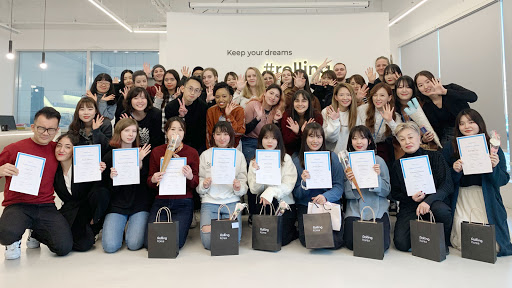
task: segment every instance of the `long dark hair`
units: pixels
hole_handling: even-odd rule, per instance
[[[224,121],[220,121],[215,124],[215,125],[213,129],[212,137],[210,141],[210,146],[213,147],[217,147],[213,135],[217,132],[223,132],[228,133],[229,137],[230,135],[230,140],[228,144],[228,148],[232,148],[234,147],[235,139],[235,133],[230,122]]]
[[[380,82],[374,86],[370,92],[370,96],[368,99],[368,107],[366,112],[367,116],[365,123],[365,126],[369,128],[372,133],[375,132],[375,113],[380,113],[376,111],[375,103],[374,105],[373,101],[373,97],[381,88],[385,88],[387,95],[393,95],[392,90],[389,85],[383,82]],[[385,135],[387,136],[391,135],[392,132],[388,125],[385,125]],[[388,102],[392,108],[395,106],[393,101]],[[396,114],[393,113],[393,119],[396,120]]]
[[[305,90],[299,90],[295,92],[296,93],[292,96],[291,103],[290,112],[291,118],[295,121],[299,122],[300,118],[299,114],[297,112],[293,106],[294,101],[300,96],[304,97],[308,102],[308,108],[304,113],[304,117],[303,119],[306,123],[309,119],[314,118],[314,110],[312,106],[313,104],[311,93]],[[298,124],[300,125],[303,123]]]
[[[479,129],[478,134],[484,133],[488,146],[490,138],[487,132],[486,125],[483,118],[480,113],[475,110],[470,108],[466,108],[460,112],[457,116],[455,121],[454,134],[454,138],[452,141],[452,146],[454,151],[454,155],[456,159],[460,158],[457,142],[457,137],[465,136],[460,132],[459,125],[462,116],[466,116],[470,120],[474,121],[478,125]]]
[[[95,78],[92,84],[91,85],[90,90],[92,94],[96,94],[98,93],[97,86],[97,82],[102,81],[107,81],[110,83],[109,88],[109,90],[103,95],[107,96],[112,94],[116,95],[115,91],[111,76],[109,74],[105,73],[99,73]],[[106,102],[109,105],[113,105],[117,102],[114,100],[110,100]]]
[[[126,73],[128,73],[132,74],[132,83],[133,81],[133,71],[128,69],[124,70],[123,70],[120,76],[120,86],[119,84],[120,91],[124,89],[126,86],[124,82],[124,77]]]
[[[367,150],[374,150],[375,152],[376,147],[371,131],[366,126],[362,125],[358,125],[358,126],[353,127],[350,131],[348,139],[347,148],[348,152],[356,151],[352,144],[352,138],[357,134],[363,137],[364,138],[368,139],[368,145]]]
[[[164,109],[167,103],[167,101],[170,97],[170,93],[166,86],[165,85],[165,78],[167,74],[172,74],[174,77],[176,81],[176,90],[175,92],[179,91],[180,78],[178,73],[176,70],[172,69],[171,69],[169,70],[168,70],[164,73],[161,88],[161,90],[163,94],[163,99],[161,107],[158,108],[163,109]]]
[[[410,100],[416,98],[417,93],[415,85],[413,79],[409,76],[405,75],[400,77],[399,77],[395,83],[395,88],[393,91],[393,96],[395,103],[395,112],[399,113],[403,117],[402,112],[400,100],[397,94],[398,87],[403,83],[407,85],[413,92]],[[422,99],[417,99],[420,100]]]
[[[417,73],[414,78],[414,85],[415,89],[417,92],[417,94],[421,100],[425,103],[427,102],[431,102],[431,99],[427,96],[422,94],[419,90],[417,86],[417,80],[419,76],[423,76],[431,81],[436,78],[435,77],[430,71],[424,70]]]
[[[272,124],[267,124],[262,127],[259,134],[258,139],[257,149],[267,149],[262,145],[262,141],[265,136],[270,135],[274,137],[277,141],[277,144],[276,149],[281,151],[281,163],[283,163],[285,157],[286,151],[282,135],[280,130],[276,125],[271,123]]]
[[[130,115],[134,110],[131,103],[132,99],[136,97],[141,93],[143,93],[143,94],[147,100],[147,106],[144,110],[145,114],[146,113],[153,108],[153,102],[150,95],[147,91],[147,90],[141,87],[135,87],[129,91],[124,102],[124,107],[127,114]]]
[[[88,107],[92,107],[94,108],[96,112],[94,116],[93,117],[94,120],[99,113],[97,102],[92,99],[93,98],[86,97],[82,97],[79,101],[76,106],[72,122],[69,126],[69,132],[71,132],[75,134],[78,134],[80,129],[84,127],[84,122],[80,119],[79,115],[79,111],[83,106]],[[105,120],[103,121],[107,121],[109,120]]]
[[[322,144],[318,151],[327,151],[325,144],[325,135],[324,131],[322,127],[319,123],[314,122],[307,124],[302,134],[301,143],[301,147],[299,153],[299,157],[300,163],[303,169],[305,167],[304,162],[304,152],[308,152],[309,151],[309,147],[308,147],[306,142],[307,138],[310,134],[316,136],[320,135],[323,139]]]

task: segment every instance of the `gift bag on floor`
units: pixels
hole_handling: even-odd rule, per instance
[[[419,215],[417,220],[410,220],[410,231],[412,255],[423,258],[435,261],[440,262],[446,259],[446,253],[444,229],[443,223],[435,223],[435,219],[433,214],[430,210],[430,221],[423,221]]]
[[[158,210],[155,221],[156,222],[148,224],[148,258],[171,258],[173,259],[177,257],[179,253],[179,222],[172,222],[170,209],[167,207],[163,207]],[[162,211],[166,211],[168,222],[160,222],[160,215]]]
[[[361,219],[353,223],[353,256],[368,258],[382,260],[384,257],[384,228],[383,223],[379,223],[375,221],[375,214],[373,209],[369,206],[365,206],[361,212]],[[372,211],[373,217],[373,221],[366,221],[362,219],[363,212],[367,207]]]
[[[472,221],[473,210],[477,210],[483,213],[479,208],[473,208],[470,213],[470,222],[465,221],[461,223],[461,253],[463,258],[486,262],[494,264],[497,260],[496,241],[495,226],[490,224],[476,223]]]
[[[319,214],[303,214],[303,220],[304,230],[305,236],[306,248],[310,249],[329,248],[333,248],[334,244],[333,231],[331,223],[331,217],[329,213],[323,213]]]
[[[341,208],[339,204],[332,203],[328,202],[322,205],[311,202],[309,202],[308,205],[308,214],[329,213],[331,217],[331,219],[332,229],[336,231],[340,231],[341,227],[342,218],[341,213]]]
[[[274,208],[272,204],[270,204],[271,210],[269,215],[265,215],[265,208],[263,204],[259,215],[253,215],[252,220],[252,248],[256,250],[273,251],[280,251],[282,244],[282,216],[276,216]],[[272,211],[274,211],[274,215],[272,215]]]
[[[238,238],[239,224],[238,220],[220,219],[220,212],[223,207],[227,208],[230,216],[231,212],[228,206],[224,205],[220,205],[218,209],[218,216],[217,220],[211,220],[211,256],[239,255],[239,245]]]

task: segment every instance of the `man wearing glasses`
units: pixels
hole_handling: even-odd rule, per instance
[[[200,97],[202,90],[202,82],[200,78],[195,76],[192,76],[184,81],[184,85],[180,87],[182,95],[167,104],[165,108],[165,115],[166,119],[176,116],[178,116],[184,119],[186,123],[186,132],[183,143],[197,149],[199,156],[206,148],[206,117],[208,106]]]
[[[4,200],[2,204],[5,208],[0,218],[0,244],[6,245],[5,258],[10,260],[19,258],[21,253],[21,238],[26,229],[32,229],[32,233],[27,245],[30,249],[39,247],[39,241],[47,246],[53,252],[60,256],[64,256],[70,252],[73,244],[72,235],[69,225],[63,216],[57,210],[54,203],[54,193],[53,184],[58,162],[55,156],[56,143],[52,141],[59,129],[60,113],[51,107],[44,107],[35,114],[34,122],[31,126],[33,137],[7,145],[0,154],[0,177],[6,177],[4,192]],[[45,158],[44,168],[39,189],[37,196],[22,193],[9,190],[10,185],[13,175],[18,175],[19,171],[15,165],[18,152]],[[32,179],[25,179],[26,182]]]

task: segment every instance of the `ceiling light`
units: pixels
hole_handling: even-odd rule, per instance
[[[282,2],[250,3],[205,3],[189,2],[189,7],[193,9],[263,9],[267,8],[278,9],[311,9],[334,8],[365,8],[369,7],[369,1],[351,1],[349,2]]]
[[[41,69],[47,69],[48,66],[45,60],[45,52],[42,52],[42,61],[39,66],[40,66]]]
[[[15,56],[13,53],[12,31],[12,24],[13,4],[13,0],[11,0],[10,19],[10,25],[11,29],[10,30],[10,34],[8,48],[8,52],[6,55],[7,59],[11,60],[15,58]]]
[[[47,64],[45,60],[45,43],[46,19],[46,7],[47,1],[45,0],[44,5],[44,13],[43,30],[43,48],[42,57],[42,61],[39,66],[40,66],[41,69],[45,69],[47,68]]]
[[[390,27],[395,24],[402,19],[419,7],[429,0],[423,0],[411,8],[401,15],[397,17],[396,17],[389,23],[388,27]]]
[[[130,25],[129,25],[121,19],[111,11],[104,5],[96,0],[89,0],[89,2],[96,6],[99,9],[106,14],[115,21],[123,27],[130,32],[134,32],[133,31]]]

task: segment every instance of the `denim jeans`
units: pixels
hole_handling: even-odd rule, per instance
[[[168,207],[171,211],[171,216],[172,222],[179,222],[179,248],[183,247],[186,241],[192,220],[194,207],[194,203],[192,198],[188,198],[186,199],[155,199],[149,214],[148,223],[154,223],[156,220],[156,216],[159,209],[163,207]],[[162,210],[160,217],[160,222],[164,222],[168,221],[166,212]],[[144,239],[144,246],[147,247],[148,243],[147,234],[147,230]]]
[[[128,249],[131,250],[137,250],[143,247],[145,233],[147,226],[147,221],[149,213],[145,211],[141,211],[131,215],[126,215],[115,213],[110,213],[106,215],[103,228],[102,241],[102,245],[105,252],[110,253],[116,252],[121,248],[123,240],[123,235],[125,234],[125,241]],[[125,226],[127,226],[126,231],[126,235],[125,232]]]
[[[210,245],[211,233],[209,232],[206,233],[202,231],[202,227],[206,225],[211,225],[211,220],[218,220],[218,209],[221,204],[206,203],[202,203],[201,208],[200,226],[201,230],[200,229],[201,240],[203,244],[204,248],[210,250]],[[229,218],[228,210],[224,206],[220,212],[220,219],[225,219]],[[238,237],[239,242],[240,242],[242,230],[242,218],[240,214],[238,217],[239,226]],[[231,213],[233,214],[236,204],[240,202],[233,202],[224,205],[229,207]]]
[[[247,164],[248,165],[249,165],[251,160],[255,157],[255,152],[257,148],[257,139],[255,138],[246,137],[242,137],[242,152],[246,160]],[[249,214],[255,214],[259,213],[259,210],[257,210],[256,195],[253,194],[248,191],[247,196],[249,208]]]

